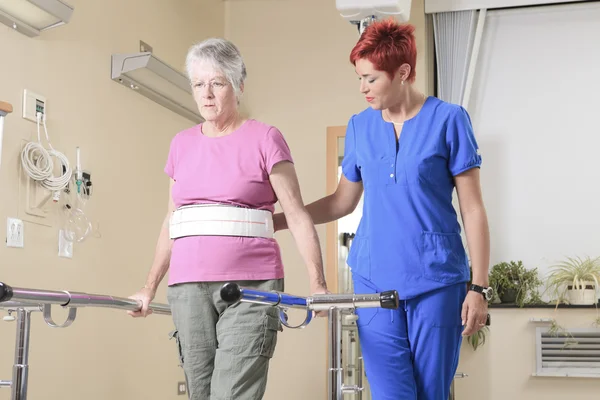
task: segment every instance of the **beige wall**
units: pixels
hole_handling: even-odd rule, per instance
[[[600,384],[596,378],[536,377],[532,376],[536,369],[535,334],[537,327],[548,327],[549,323],[539,322],[531,322],[530,319],[542,319],[555,318],[558,324],[566,329],[574,329],[591,328],[598,315],[597,310],[593,309],[491,309],[492,324],[485,344],[475,351],[467,343],[463,345],[458,371],[468,374],[467,378],[456,379],[456,400],[477,400],[481,399],[496,400],[510,399],[515,400],[542,399],[546,400],[581,399],[597,399],[600,392]]]
[[[14,286],[96,292],[126,297],[142,286],[151,261],[160,223],[166,211],[168,179],[162,171],[171,137],[180,129],[190,126],[190,122],[110,80],[110,57],[113,52],[134,52],[138,50],[138,41],[143,40],[152,45],[158,57],[178,68],[183,65],[186,50],[194,42],[213,35],[224,35],[224,4],[219,0],[110,0],[100,1],[66,0],[76,8],[71,23],[32,40],[0,25],[0,100],[11,102],[16,110],[6,118],[2,165],[0,171],[0,226],[4,228],[7,217],[25,217],[19,199],[18,169],[21,140],[34,138],[35,124],[20,117],[23,88],[46,95],[48,104],[48,129],[55,147],[75,161],[75,146],[81,146],[84,168],[91,170],[96,190],[88,205],[89,216],[100,223],[101,238],[92,238],[76,246],[74,259],[57,258],[57,228],[25,223],[25,249],[0,247],[0,279]],[[73,326],[66,329],[53,329],[44,325],[39,312],[33,317],[30,399],[177,399],[176,384],[184,375],[178,367],[174,344],[167,336],[173,325],[169,317],[154,316],[145,320],[133,320],[122,311],[83,308]],[[11,379],[15,324],[0,322],[0,379]],[[8,399],[10,390],[0,388],[0,399]],[[158,301],[166,301],[164,284],[158,294]],[[57,320],[66,315],[58,309]]]
[[[358,39],[358,29],[339,16],[333,0],[272,1],[244,0],[226,2],[226,36],[240,47],[248,67],[248,77],[243,102],[249,116],[277,126],[282,130],[292,150],[305,202],[311,202],[325,195],[326,131],[327,126],[345,125],[351,115],[368,107],[359,91],[358,80],[348,57],[351,49]],[[265,400],[283,399],[298,400],[325,398],[326,382],[326,320],[318,320],[301,331],[286,330],[281,336],[270,374],[269,388]],[[308,295],[308,283],[304,266],[289,231],[278,234],[286,268],[286,291],[296,294]],[[422,0],[413,1],[411,20],[416,26],[419,52],[416,86],[430,93],[426,65],[429,55],[426,51],[425,19]],[[325,242],[325,229],[322,225],[318,230],[323,246]],[[299,323],[300,313],[293,313]]]

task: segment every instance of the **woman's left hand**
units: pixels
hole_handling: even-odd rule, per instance
[[[320,286],[316,286],[318,287],[311,287],[311,294],[312,296],[317,295],[324,295],[331,294],[331,293],[326,287]],[[319,311],[314,314],[318,317],[327,317],[328,315],[328,311]]]
[[[482,328],[486,324],[488,312],[488,303],[484,297],[479,293],[473,291],[469,291],[463,304],[461,316],[464,329],[462,335],[467,336],[472,335]]]

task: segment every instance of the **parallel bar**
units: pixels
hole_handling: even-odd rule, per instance
[[[13,369],[12,384],[11,400],[25,400],[27,397],[28,380],[29,370],[28,360],[29,356],[30,334],[31,320],[31,311],[19,309],[17,323],[18,324],[16,336],[15,356]]]
[[[27,394],[29,371],[29,359],[31,316],[32,312],[44,312],[44,318],[48,325],[66,327],[75,319],[75,309],[81,307],[102,307],[138,311],[141,307],[141,303],[135,300],[104,295],[91,294],[76,292],[15,288],[0,282],[0,308],[17,313],[17,321],[15,354],[12,381],[0,381],[0,387],[11,387],[11,400],[27,400]],[[46,314],[51,304],[59,305],[70,309],[69,318],[65,324],[55,325],[50,316]],[[149,309],[154,313],[167,315],[171,314],[170,308],[167,304],[151,303]]]
[[[328,320],[329,324],[328,328],[329,338],[329,360],[328,383],[328,400],[343,400],[343,374],[341,356],[341,309],[332,307],[329,309]]]
[[[398,296],[396,291],[387,291],[382,293],[370,294],[338,294],[316,295],[311,298],[310,309],[317,311],[322,311],[330,309],[332,307],[343,309],[366,308],[383,308],[394,309],[398,308],[399,304]]]
[[[32,307],[41,304],[56,304],[70,308],[83,307],[102,307],[138,311],[141,307],[141,303],[131,299],[117,297],[106,295],[91,294],[78,292],[43,290],[12,287],[0,282],[0,308],[7,308],[3,304],[7,302],[11,304],[21,303],[22,305],[27,304]],[[154,313],[167,315],[171,314],[170,308],[167,304],[151,303],[149,309]]]
[[[271,292],[255,290],[246,288],[241,288],[237,283],[227,283],[222,286],[220,293],[221,298],[228,304],[233,304],[241,301],[259,304],[278,306],[280,305],[292,308],[301,308],[305,309],[308,306],[306,298],[273,291]]]
[[[21,308],[26,309],[33,311],[42,311],[42,304],[36,304],[28,302],[27,302],[26,302],[4,301],[6,302],[0,302],[0,309],[10,310],[11,311],[16,311]]]
[[[299,308],[307,310],[307,317],[313,311],[328,311],[328,331],[329,335],[328,360],[328,400],[343,400],[344,393],[361,393],[363,387],[355,386],[344,386],[343,382],[342,351],[341,347],[342,335],[342,311],[358,308],[376,308],[397,309],[399,305],[398,294],[396,290],[373,294],[338,294],[316,295],[309,297],[301,297],[273,291],[269,292],[259,291],[253,289],[241,288],[237,283],[227,283],[222,286],[220,294],[222,299],[229,304],[234,304],[238,302],[247,302],[274,306],[279,307]],[[308,317],[301,326],[305,326],[310,321]]]
[[[241,301],[260,304],[271,305],[280,305],[292,308],[307,308],[307,302],[306,298],[290,295],[285,293],[267,292],[244,288],[234,289],[233,290],[238,293],[235,297],[239,299],[233,302]]]
[[[303,297],[291,295],[285,293],[260,291],[251,289],[243,288],[234,283],[226,283],[221,290],[221,298],[227,303],[232,304],[241,301],[269,305],[306,309],[314,311],[326,311],[332,308],[344,309],[365,308],[381,307],[382,308],[395,309],[399,307],[398,295],[396,291],[390,291],[374,294],[356,295],[358,294],[338,294],[316,295],[309,297]]]
[[[86,307],[90,306],[95,307],[102,307],[138,311],[141,307],[141,303],[137,301],[130,299],[111,296],[82,293],[74,292],[70,292],[71,299],[68,304],[68,307]],[[155,303],[150,303],[149,308],[154,313],[159,314],[170,315],[171,311],[169,306],[165,304]]]
[[[19,288],[13,288],[7,285],[5,285],[6,296],[9,300],[33,303],[54,304],[58,304],[64,306],[68,304],[70,299],[68,294],[63,291],[55,291],[31,289]],[[3,301],[1,297],[0,296],[0,301]]]

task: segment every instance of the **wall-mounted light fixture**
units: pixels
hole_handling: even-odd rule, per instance
[[[111,79],[135,91],[174,112],[196,123],[204,122],[194,101],[190,84],[186,76],[153,55],[150,46],[141,41],[140,46],[140,52],[124,54],[112,54]]]
[[[73,7],[59,0],[0,0],[0,23],[6,25],[27,36],[32,37],[38,36],[43,31],[68,23],[74,10]]]

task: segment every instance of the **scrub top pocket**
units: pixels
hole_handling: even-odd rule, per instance
[[[460,234],[456,233],[429,232],[424,231],[421,236],[421,263],[423,276],[429,279],[444,282],[452,283],[457,282],[464,278],[465,274],[469,276],[468,266],[465,252]]]

